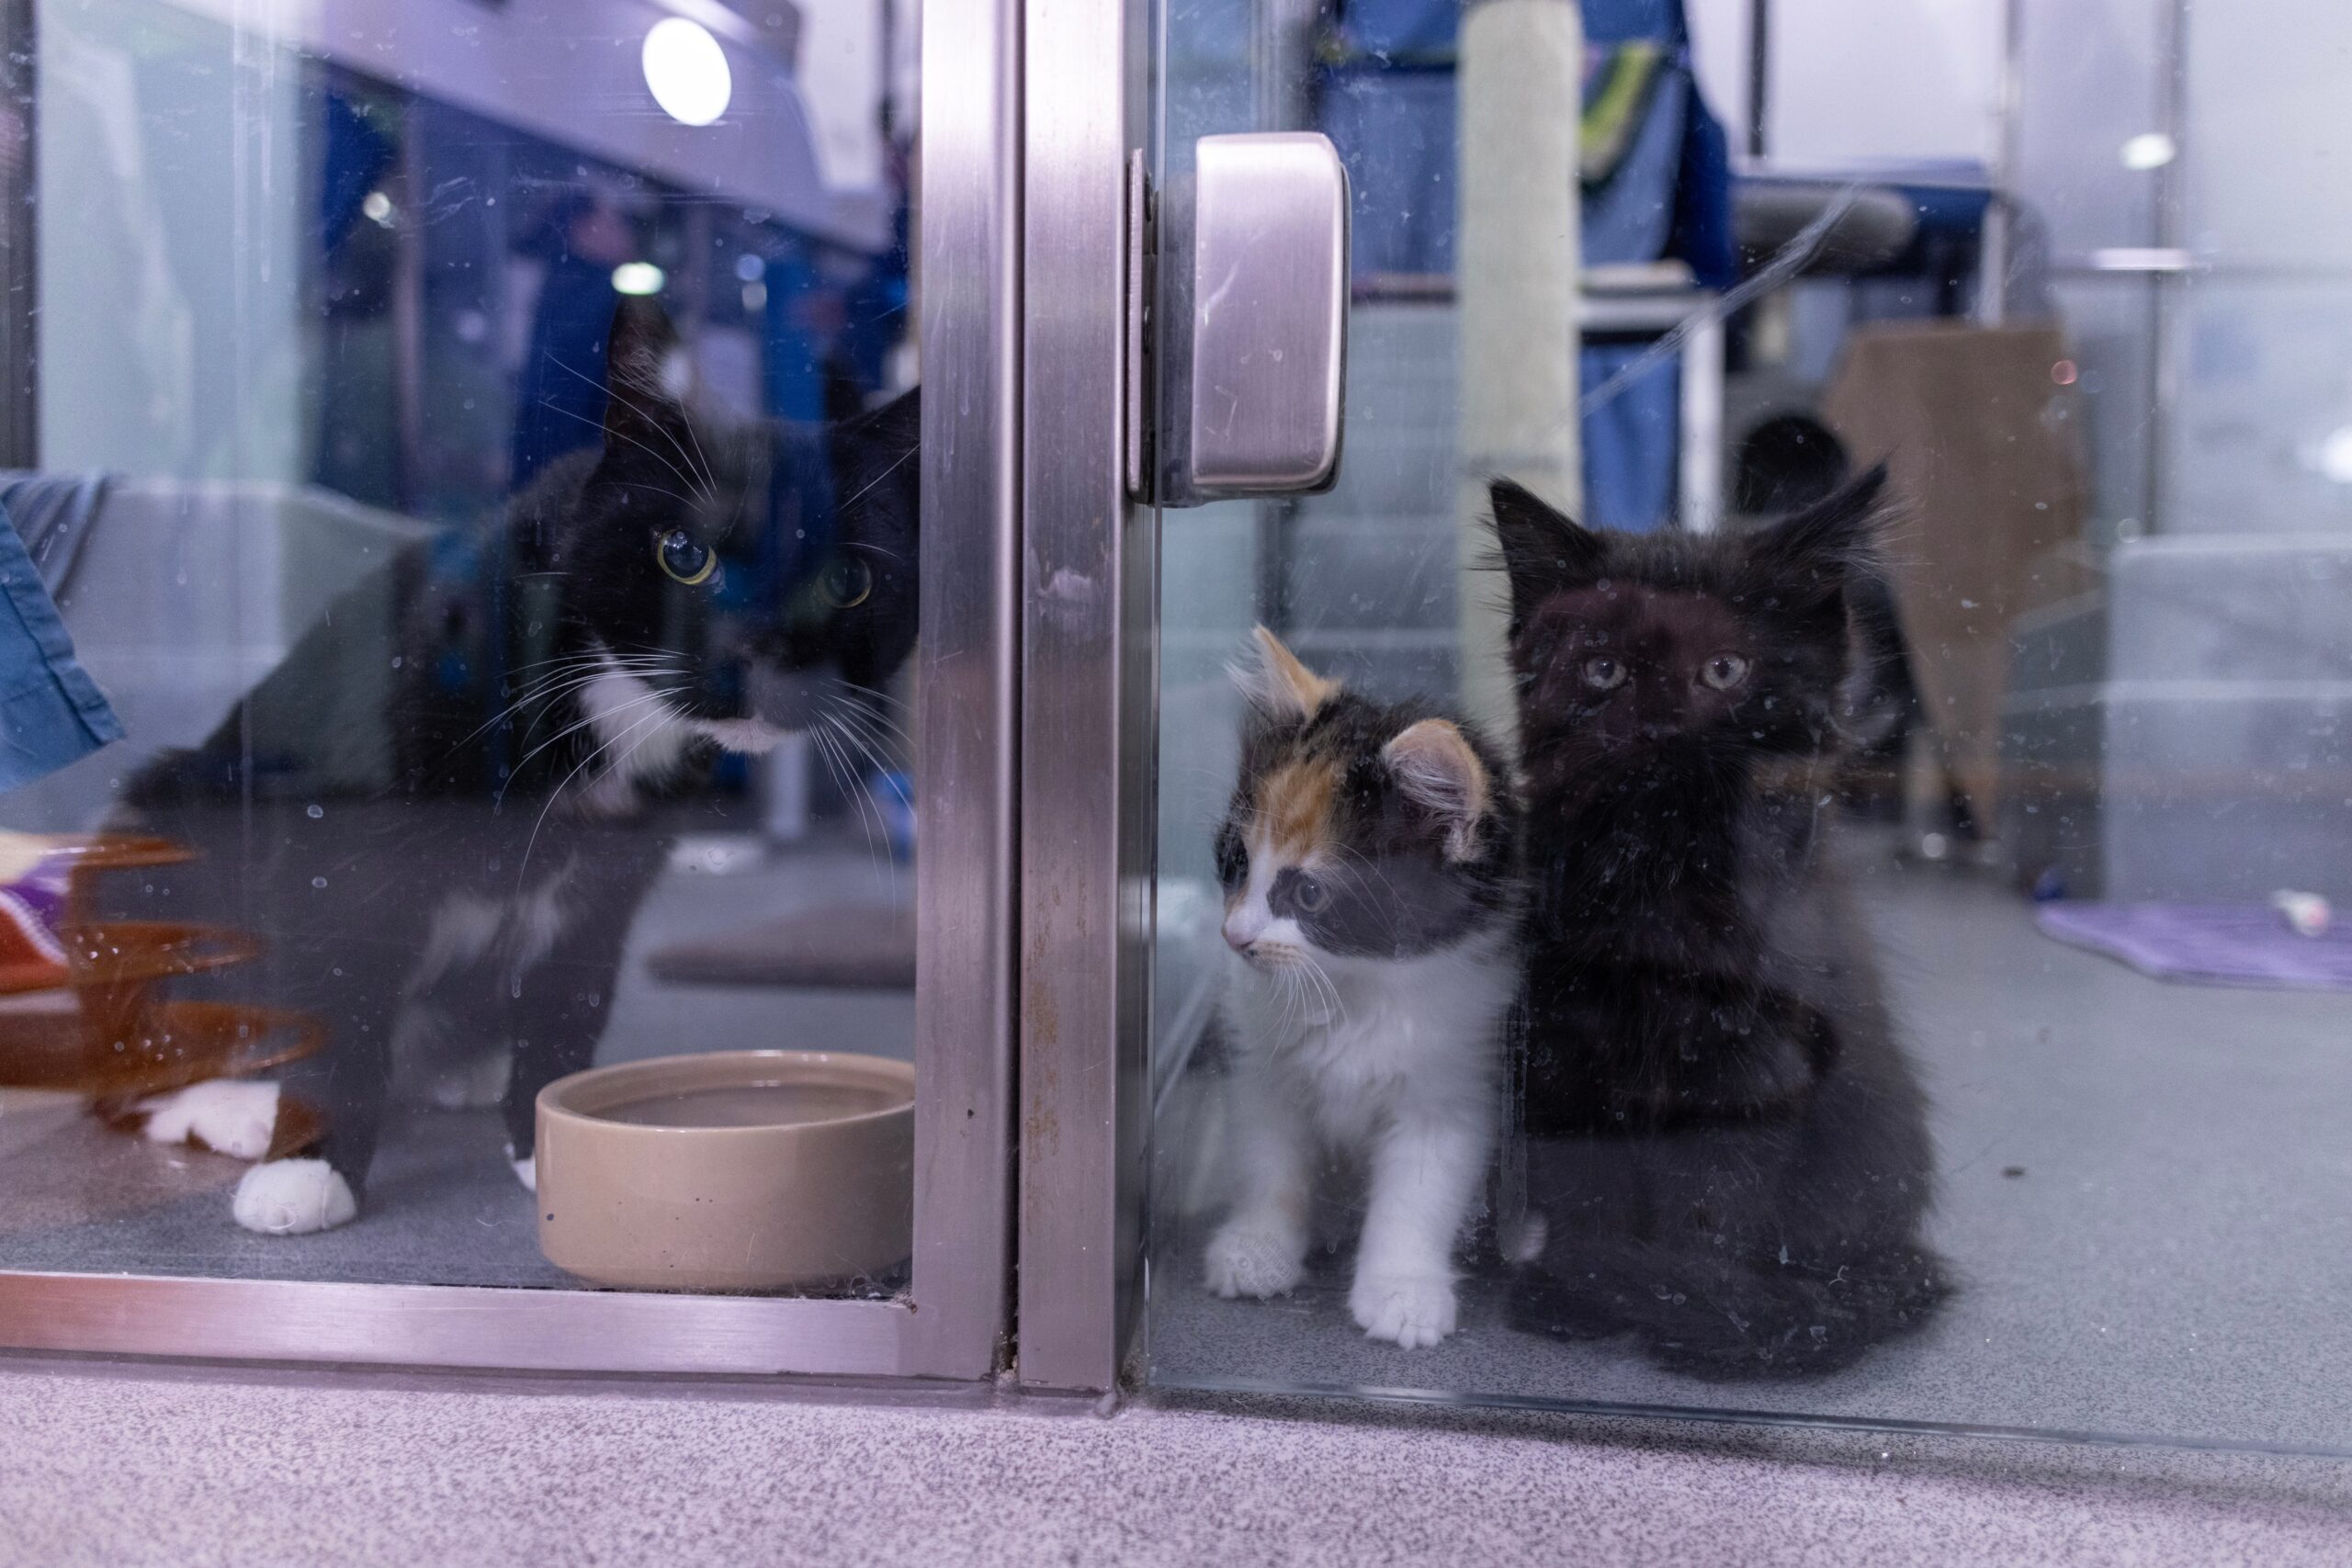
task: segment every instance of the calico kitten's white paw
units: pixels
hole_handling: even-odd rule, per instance
[[[246,1160],[261,1160],[267,1153],[275,1135],[280,1089],[275,1082],[211,1080],[143,1100],[137,1109],[146,1115],[143,1136],[156,1143],[195,1142],[218,1153]]]
[[[508,1159],[514,1175],[526,1190],[537,1194],[536,1156],[514,1158],[510,1145],[508,1152]]]
[[[1455,1330],[1457,1317],[1456,1296],[1452,1280],[1442,1274],[1358,1274],[1350,1293],[1350,1308],[1354,1320],[1371,1337],[1393,1342],[1407,1349],[1434,1346]]]
[[[1243,1295],[1261,1298],[1284,1293],[1295,1288],[1304,1277],[1305,1240],[1286,1228],[1241,1220],[1227,1223],[1218,1230],[1206,1249],[1206,1284],[1216,1295],[1228,1298]]]
[[[273,1160],[246,1171],[232,1199],[232,1217],[247,1230],[279,1235],[311,1234],[343,1224],[356,1216],[358,1207],[345,1179],[324,1160],[312,1158]]]

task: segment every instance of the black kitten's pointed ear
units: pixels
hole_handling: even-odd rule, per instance
[[[609,443],[651,442],[657,435],[665,439],[655,450],[666,452],[671,434],[683,423],[685,367],[678,333],[666,311],[650,297],[624,296],[617,304],[606,344],[606,404],[604,425]]]
[[[1825,596],[1841,592],[1859,572],[1870,570],[1875,559],[1874,543],[1881,525],[1887,470],[1882,462],[1824,499],[1748,536],[1748,558],[1787,581],[1814,588]]]
[[[1498,479],[1489,485],[1494,530],[1511,587],[1511,635],[1518,635],[1537,605],[1555,592],[1591,582],[1598,574],[1604,547],[1602,540],[1513,480]]]

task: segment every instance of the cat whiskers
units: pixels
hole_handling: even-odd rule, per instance
[[[595,651],[555,656],[518,667],[512,674],[535,670],[544,671],[525,683],[511,701],[451,745],[451,754],[536,705],[542,709],[518,739],[526,744],[558,698],[582,688],[617,665],[623,673],[646,677],[683,672],[673,655],[661,656],[665,662],[657,664],[652,658],[616,658]]]
[[[681,422],[695,449],[690,456],[674,439],[671,441],[678,460],[673,461],[646,443],[624,433],[605,432],[608,437],[616,434],[662,463],[701,498],[716,503],[719,500],[718,484],[694,433],[692,420],[680,409]],[[626,394],[626,379],[616,374],[601,382],[550,355],[546,357],[558,367],[595,388],[652,426],[661,428],[662,423],[645,403]],[[546,404],[567,416],[604,428],[602,423],[556,405],[550,398]],[[687,464],[687,468],[679,468],[679,461]]]
[[[912,750],[913,743],[906,734],[878,716],[864,710],[853,702],[836,702],[826,705],[824,716],[844,729],[854,733],[861,741],[867,757],[878,771],[888,772],[891,766],[884,755],[896,744]]]
[[[684,660],[675,654],[618,655],[600,649],[569,659],[561,669],[541,679],[505,711],[508,716],[536,703],[540,709],[518,739],[526,746],[560,699],[582,691],[599,680],[615,674],[639,681],[650,688],[649,693],[604,710],[601,716],[609,716],[666,694],[661,682],[685,675]],[[514,772],[554,744],[596,721],[599,715],[586,714],[531,750],[512,765]]]
[[[881,844],[876,841],[876,829],[879,815],[879,806],[872,801],[871,791],[858,767],[857,758],[849,748],[849,731],[839,726],[831,714],[820,715],[819,724],[807,731],[820,750],[837,783],[857,810],[877,886],[888,884],[882,858],[888,837],[885,824]]]
[[[525,878],[537,839],[548,817],[571,784],[603,755],[631,737],[671,716],[667,707],[657,707],[654,711],[637,719],[626,729],[608,739],[600,739],[550,792],[535,823],[518,868],[517,878],[518,893],[526,884]],[[624,762],[651,736],[647,735],[617,761]]]
[[[1283,1027],[1288,1028],[1294,1020],[1302,1025],[1344,1023],[1348,1013],[1339,988],[1326,968],[1306,950],[1285,943],[1270,946],[1255,956],[1261,971],[1277,979],[1277,992],[1284,1001]],[[1319,1011],[1321,1018],[1310,1016]]]
[[[613,673],[646,678],[684,673],[684,660],[674,655],[657,657],[620,657],[601,651],[572,657],[562,668],[538,678],[520,694],[515,708],[533,703],[551,703],[555,698],[589,684],[603,676]]]
[[[668,468],[695,493],[690,495],[638,481],[633,482],[631,488],[644,490],[650,493],[664,495],[691,506],[701,501],[716,503],[718,498],[715,491],[705,490],[675,464],[642,441],[622,434],[618,438],[645,452]],[[545,404],[556,412],[598,429],[610,438],[614,433],[605,432],[602,424],[577,412],[556,406],[551,400]]]
[[[1298,955],[1303,973],[1315,985],[1321,998],[1327,1005],[1329,1023],[1345,1023],[1347,1011],[1337,985],[1318,960],[1302,951]]]
[[[522,886],[538,835],[547,818],[570,785],[583,773],[634,737],[636,741],[613,760],[613,772],[624,770],[628,760],[677,715],[665,699],[672,694],[649,682],[650,690],[597,714],[585,714],[517,761],[496,797],[502,805],[507,791],[525,764],[549,747],[584,729],[594,735],[599,718],[608,720],[637,706],[650,708],[616,735],[596,737],[596,740],[551,790],[536,820],[518,869],[518,888]],[[678,672],[683,667],[676,655],[616,653],[599,648],[577,659],[593,666],[578,683],[582,685],[604,674],[619,673],[643,681],[650,675]]]
[[[890,750],[893,744],[912,751],[917,744],[906,728],[890,716],[890,709],[912,716],[910,705],[889,694],[874,688],[857,688],[854,695],[829,699],[825,705],[825,713],[855,724],[867,738],[876,753]],[[877,765],[885,765],[878,754],[876,759]]]
[[[887,818],[881,803],[875,797],[865,773],[855,765],[860,759],[877,772],[889,772],[893,766],[887,755],[893,740],[910,749],[914,743],[893,721],[864,706],[854,696],[829,698],[820,710],[817,730],[831,730],[843,752],[843,764],[855,786],[849,791],[863,818],[871,807],[873,827],[879,827],[885,846],[889,841]],[[866,692],[860,695],[880,696],[884,694]]]
[[[1278,952],[1251,958],[1252,967],[1273,980],[1273,991],[1281,1005],[1281,1012],[1275,1022],[1276,1038],[1288,1035],[1304,1026],[1303,985],[1295,976],[1286,958]]]
[[[1365,874],[1378,880],[1392,898],[1400,899],[1404,897],[1396,886],[1393,878],[1374,861],[1361,850],[1344,843],[1333,843],[1329,848],[1359,863]]]
[[[632,709],[662,703],[667,694],[656,688],[593,714],[583,715],[533,748],[513,764],[508,779],[500,789],[496,801],[503,803],[507,789],[525,766],[539,755],[571,736],[585,731]],[[645,717],[658,718],[663,716],[658,711]],[[633,733],[637,726],[633,725],[628,733]],[[595,757],[593,750],[589,761]]]
[[[847,498],[837,504],[836,511],[842,511],[888,479],[908,462],[919,455],[921,449],[918,446],[912,447],[890,463],[882,472]]]

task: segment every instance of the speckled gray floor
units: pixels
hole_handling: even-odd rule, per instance
[[[2339,1564],[2352,1560],[2352,1467],[2321,1461],[2200,1456],[1275,1401],[1159,1404],[1111,1416],[972,1396],[851,1406],[728,1386],[690,1389],[159,1371],[0,1360],[0,1562],[51,1568],[308,1564],[513,1568],[516,1564],[1123,1564],[1673,1563]]]
[[[1654,1371],[1612,1346],[1565,1345],[1510,1333],[1493,1290],[1473,1294],[1461,1337],[1434,1350],[1406,1353],[1363,1340],[1329,1289],[1275,1304],[1216,1303],[1193,1289],[1198,1242],[1178,1234],[1156,1262],[1148,1343],[1153,1375],[1168,1383],[1420,1390],[2323,1446],[2352,1447],[2352,1180],[2340,1123],[2352,1097],[2352,999],[2168,987],[2036,936],[2022,905],[1981,881],[1915,873],[1879,880],[1872,897],[1897,993],[1934,1089],[1946,1178],[1935,1233],[1967,1287],[1931,1331],[1826,1380],[1766,1387],[1699,1384]],[[487,1116],[421,1116],[385,1151],[376,1204],[360,1225],[290,1243],[244,1236],[223,1213],[232,1163],[141,1146],[84,1125],[77,1136],[106,1141],[107,1161],[11,1154],[12,1114],[0,1107],[0,1267],[151,1270],[525,1285],[561,1282],[537,1255],[528,1204],[497,1163],[497,1130]],[[646,945],[774,905],[759,878],[676,878],[664,886],[634,948],[609,1055],[783,1031],[888,1050],[911,1029],[908,998],[646,987],[639,967]],[[40,1223],[44,1201],[106,1211],[67,1226]],[[151,1201],[175,1180],[187,1189],[171,1202]],[[835,869],[872,882],[863,859]]]
[[[1499,1285],[1471,1293],[1463,1334],[1435,1349],[1405,1352],[1364,1339],[1346,1319],[1343,1276],[1329,1269],[1316,1289],[1274,1303],[1218,1302],[1197,1288],[1200,1228],[1162,1228],[1148,1319],[1151,1373],[1167,1383],[1393,1388],[2245,1440],[2352,1449],[2352,1165],[2344,1116],[2352,1100],[2352,997],[2172,987],[2039,936],[2028,906],[1986,879],[1882,865],[1868,880],[1873,928],[1933,1096],[1944,1189],[1931,1231],[1964,1285],[1930,1330],[1825,1379],[1765,1386],[1709,1384],[1657,1371],[1612,1344],[1561,1343],[1509,1330]]]

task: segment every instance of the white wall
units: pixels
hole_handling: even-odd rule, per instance
[[[2167,531],[2352,531],[2352,478],[2343,460],[2352,438],[2352,135],[2346,100],[2352,75],[2352,6],[2342,0],[2240,0],[2230,7],[2194,6],[2188,12],[2182,176],[2187,208],[2181,238],[2199,264],[2177,291],[2177,388],[2165,457],[2163,522]]]
[[[886,0],[797,0],[801,18],[796,77],[807,110],[824,181],[831,187],[870,188],[880,186],[885,176],[885,152],[878,121],[888,64],[884,57]]]
[[[2230,7],[2191,6],[2187,17],[2188,128],[2184,141],[2190,218],[2187,243],[2222,265],[2257,263],[2283,268],[2352,272],[2352,5],[2344,0],[2241,0]]]
[[[1770,8],[1772,44],[1768,92],[1767,152],[1772,166],[1801,171],[1857,169],[1892,162],[1990,164],[1996,151],[2003,0],[1776,0]],[[1749,0],[1687,0],[1702,88],[1731,133],[1736,154],[1745,152],[1747,115]]]
[[[38,9],[41,74],[38,126],[40,447],[43,467],[58,470],[107,469],[130,475],[293,480],[303,471],[301,225],[310,209],[297,130],[299,76],[288,60],[215,23],[141,0],[42,0]]]

